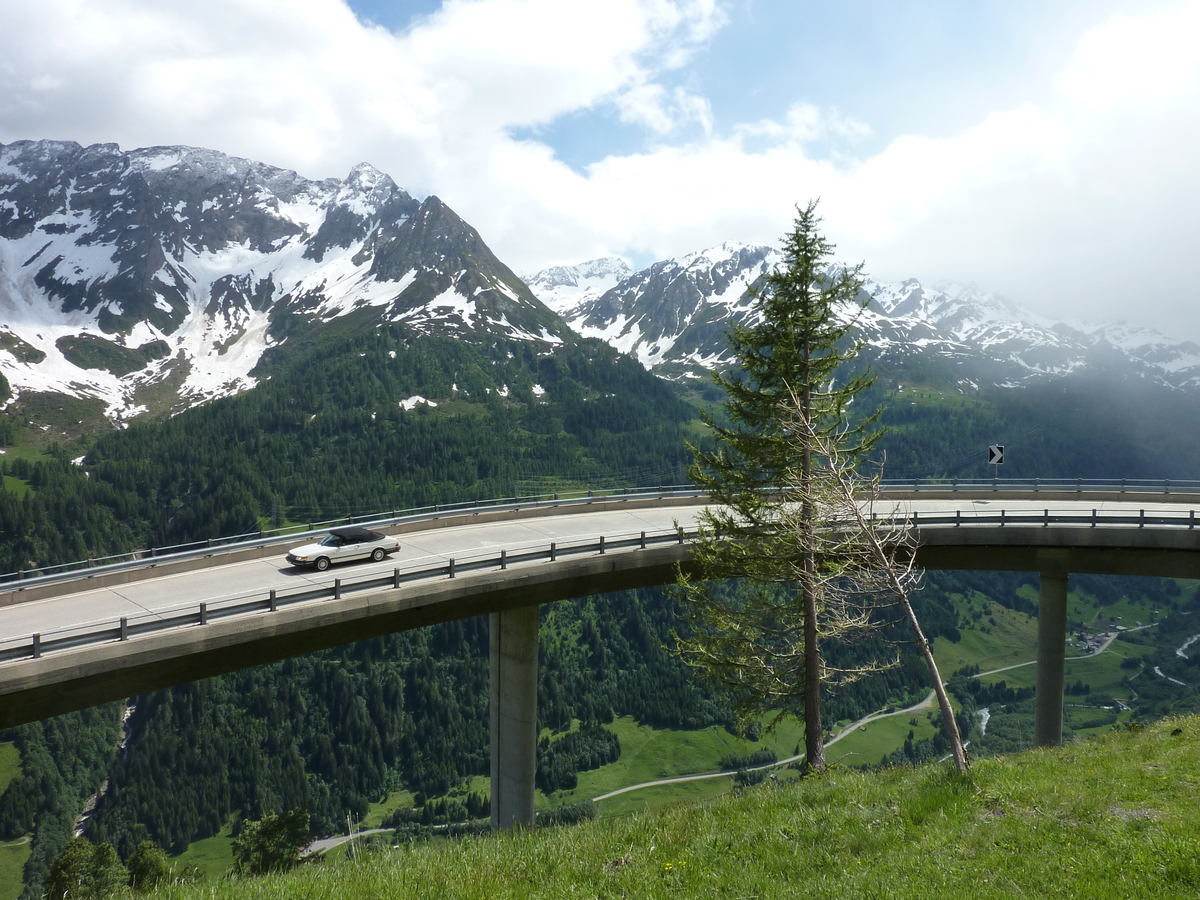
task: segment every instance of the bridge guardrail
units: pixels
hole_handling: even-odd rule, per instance
[[[399,587],[404,584],[441,577],[455,578],[461,572],[504,569],[511,565],[576,555],[603,554],[611,550],[643,549],[667,543],[682,543],[695,538],[698,532],[679,529],[599,537],[595,540],[517,548],[511,554],[506,547],[497,554],[450,558],[446,562],[415,569],[394,568],[390,575],[375,575],[347,581],[336,577],[331,587],[311,587],[284,593],[272,589],[266,594],[242,595],[125,618],[70,626],[50,632],[22,636],[0,642],[0,662],[39,657],[45,653],[72,649],[92,644],[127,640],[132,637],[243,615],[266,612],[307,602],[341,598],[345,594]],[[1094,508],[1090,514],[1044,508],[1040,511],[1027,509],[988,511],[922,513],[915,511],[898,515],[872,516],[877,523],[900,529],[942,528],[1073,525],[1089,527],[1162,527],[1195,531],[1197,522],[1195,508],[1172,515],[1146,515],[1144,508],[1136,515],[1103,513]]]
[[[267,594],[243,595],[167,609],[137,616],[82,624],[0,641],[0,662],[40,657],[46,653],[73,649],[93,644],[127,640],[132,637],[197,625],[246,614],[276,611],[281,608],[307,602],[338,599],[348,594],[399,587],[403,584],[442,577],[454,578],[460,573],[493,569],[505,569],[510,565],[589,554],[603,554],[611,550],[641,548],[671,543],[683,543],[697,532],[671,530],[622,535],[561,544],[554,542],[540,548],[521,548],[511,555],[506,547],[496,554],[449,558],[447,562],[415,569],[394,568],[392,573],[348,580],[336,577],[331,587],[309,587],[295,591],[281,592],[272,588]]]
[[[880,484],[885,491],[983,491],[1062,492],[1089,493],[1095,492],[1141,494],[1200,494],[1200,480],[1142,479],[1037,478],[1030,478],[1002,478],[982,479],[936,478],[884,479]]]
[[[611,490],[583,490],[487,500],[463,501],[375,513],[350,515],[313,523],[301,530],[294,526],[178,544],[140,549],[118,554],[0,574],[0,587],[45,585],[74,578],[83,573],[94,575],[229,552],[252,546],[264,546],[302,540],[341,525],[356,524],[381,527],[437,518],[451,513],[481,510],[500,511],[552,505],[581,505],[599,499],[635,499],[659,496],[680,497],[704,495],[693,485],[668,485],[655,488],[631,488]],[[958,491],[1107,492],[1139,494],[1158,493],[1169,495],[1173,493],[1200,494],[1200,480],[1051,478],[1011,479],[918,478],[881,481],[882,492]]]
[[[44,585],[72,579],[84,574],[95,575],[237,551],[245,548],[290,543],[313,537],[335,527],[352,524],[382,528],[412,522],[434,520],[457,513],[584,505],[599,500],[632,500],[659,497],[682,497],[703,495],[693,486],[665,486],[655,489],[564,492],[535,496],[437,504],[382,514],[353,515],[309,524],[305,530],[294,530],[297,526],[151,548],[9,573],[0,574],[0,588]]]

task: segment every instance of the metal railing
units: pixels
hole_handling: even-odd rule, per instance
[[[457,502],[368,514],[343,516],[333,519],[179,544],[133,550],[118,554],[0,574],[0,587],[27,587],[73,579],[82,574],[93,575],[230,552],[255,547],[297,542],[339,526],[355,524],[380,528],[410,522],[434,520],[444,516],[459,513],[582,505],[601,499],[624,500],[698,496],[703,494],[690,485],[677,485],[650,489],[566,492],[534,496]]]
[[[499,553],[453,557],[434,565],[408,569],[396,568],[384,575],[374,574],[358,578],[334,578],[332,586],[310,586],[292,591],[273,589],[178,606],[134,616],[85,623],[0,641],[0,662],[40,657],[46,653],[63,651],[100,643],[107,643],[179,628],[208,624],[222,619],[256,613],[275,612],[282,608],[304,603],[339,599],[355,593],[392,589],[415,582],[445,578],[454,578],[463,573],[493,569],[504,570],[513,565],[616,551],[642,549],[667,544],[681,544],[696,536],[696,532],[672,529],[654,532],[625,533],[613,536],[602,535],[584,541],[501,549]]]
[[[1048,492],[1156,494],[1200,494],[1200,480],[1138,479],[1034,478],[994,478],[990,479],[940,478],[884,479],[880,486],[886,491],[936,491]]]
[[[84,573],[92,575],[200,557],[252,547],[287,543],[310,538],[333,527],[353,524],[382,527],[417,521],[437,519],[450,514],[477,511],[500,511],[551,506],[581,505],[600,499],[638,499],[700,497],[704,494],[693,485],[667,485],[662,487],[598,491],[589,490],[487,500],[466,501],[357,515],[179,544],[135,550],[118,554],[0,574],[0,587],[23,587],[69,580]],[[1108,479],[938,479],[918,478],[905,480],[883,480],[880,485],[884,494],[891,492],[1049,492],[1153,494],[1200,494],[1200,480]]]
[[[418,581],[456,577],[461,573],[495,569],[503,570],[513,565],[615,551],[640,549],[672,543],[682,544],[698,536],[695,530],[672,529],[655,532],[626,533],[569,543],[505,548],[496,553],[450,558],[435,565],[408,569],[397,568],[385,575],[374,574],[355,579],[334,578],[331,586],[309,586],[295,591],[261,591],[176,607],[137,616],[92,622],[0,641],[0,662],[31,658],[94,644],[128,640],[133,637],[210,623],[235,616],[277,611],[286,606],[337,599],[359,592],[393,589]],[[1173,515],[1120,512],[1106,513],[1094,508],[1088,513],[1046,507],[1039,510],[1015,509],[926,512],[912,511],[871,517],[879,525],[900,529],[1036,526],[1072,526],[1094,528],[1129,527],[1196,531],[1196,509],[1181,510]]]

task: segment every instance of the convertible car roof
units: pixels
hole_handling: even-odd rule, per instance
[[[361,540],[385,537],[383,534],[358,526],[348,526],[330,529],[330,533],[346,539],[356,539]]]

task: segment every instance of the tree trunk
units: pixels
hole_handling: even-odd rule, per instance
[[[931,649],[905,591],[899,590],[898,595],[906,616],[913,630],[916,641],[928,667],[934,684],[934,688],[942,715],[945,733],[950,743],[957,770],[964,774],[969,768],[969,762],[951,705]]]
[[[803,507],[802,522],[803,571],[801,588],[803,596],[803,627],[805,674],[804,692],[806,761],[810,769],[819,773],[825,773],[824,733],[821,712],[821,668],[818,638],[818,613],[814,545],[815,511],[812,494],[812,449],[809,441],[805,440],[802,452],[801,486]],[[811,424],[811,387],[806,370],[801,399],[803,420]],[[810,347],[805,335],[804,358],[807,367]]]

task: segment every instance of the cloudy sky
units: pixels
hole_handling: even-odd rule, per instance
[[[478,228],[495,251],[518,272],[618,253],[638,264],[727,241],[774,242],[789,224],[794,204],[820,196],[828,230],[842,255],[881,279],[959,280],[1002,292],[1044,316],[1130,321],[1200,340],[1200,0],[425,0],[1,0],[0,5],[0,142],[37,138],[116,142],[125,148],[178,143],[205,146],[295,169],[309,177],[343,176],[357,161],[371,161],[418,197],[435,192]]]

